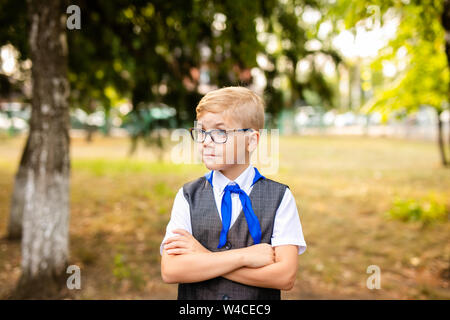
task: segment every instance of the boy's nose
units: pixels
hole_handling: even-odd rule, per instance
[[[203,142],[203,146],[206,146],[212,142],[212,139],[210,135],[208,134]]]

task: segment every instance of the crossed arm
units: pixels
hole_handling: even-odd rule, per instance
[[[161,273],[164,283],[186,283],[202,281],[221,276],[230,280],[244,284],[254,286],[284,290],[291,290],[295,282],[298,265],[297,246],[293,245],[284,245],[273,248],[268,244],[259,244],[248,247],[219,252],[212,252],[203,247],[190,233],[184,230],[178,229],[173,232],[179,235],[168,239],[165,243],[161,263]]]

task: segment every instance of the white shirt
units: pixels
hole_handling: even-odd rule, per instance
[[[280,205],[276,212],[271,240],[271,244],[273,247],[281,245],[298,245],[298,254],[302,254],[306,249],[306,242],[305,242],[295,200],[289,188],[287,188]],[[176,235],[172,231],[176,229],[183,229],[192,234],[189,204],[184,196],[182,186],[178,191],[175,198],[171,214],[171,218],[166,229],[166,233],[160,248],[160,254],[162,254],[163,247],[163,243],[166,239]],[[224,189],[227,185],[236,183],[249,195],[252,189],[251,185],[254,179],[255,171],[253,166],[249,165],[240,176],[233,181],[230,180],[219,171],[214,169],[212,181],[214,196],[220,219],[222,219],[221,214],[221,203]],[[237,193],[231,193],[232,205],[232,212],[230,228],[236,220],[243,208]]]

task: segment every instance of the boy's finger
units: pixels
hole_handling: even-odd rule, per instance
[[[174,241],[170,243],[165,245],[164,247],[167,249],[180,248],[185,248],[187,247],[185,242],[181,241]]]
[[[170,239],[169,241],[169,239],[163,244],[165,245],[176,242],[186,242],[186,240],[181,238],[177,238],[179,239]]]
[[[174,231],[173,229],[173,233],[174,233],[186,236],[190,236],[190,233],[187,231],[183,229],[175,229]]]
[[[162,243],[164,244],[171,243],[169,242],[180,240],[183,238],[180,236],[174,236],[169,238],[168,238]]]
[[[168,254],[182,254],[186,252],[186,249],[182,249],[178,248],[179,249],[174,249],[166,250]]]

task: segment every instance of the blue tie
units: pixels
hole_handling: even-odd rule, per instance
[[[254,245],[260,243],[261,239],[261,229],[259,221],[253,210],[250,198],[239,186],[240,185],[236,184],[232,185],[227,185],[224,190],[224,194],[222,200],[221,208],[222,222],[222,229],[220,234],[220,238],[218,248],[224,247],[227,239],[227,234],[230,227],[231,219],[232,206],[231,197],[231,193],[238,193],[249,229],[249,231],[254,241]]]
[[[261,237],[261,230],[259,221],[253,210],[250,198],[244,191],[240,189],[239,184],[225,186],[224,195],[222,199],[221,211],[222,217],[222,229],[220,235],[220,239],[218,249],[225,245],[229,228],[231,223],[231,192],[235,192],[239,194],[245,217],[246,218],[250,233],[253,239],[255,244],[260,243]],[[259,179],[266,179],[254,166],[255,175],[251,186],[253,186]],[[209,184],[213,187],[212,181],[214,170],[212,170],[204,175]]]

